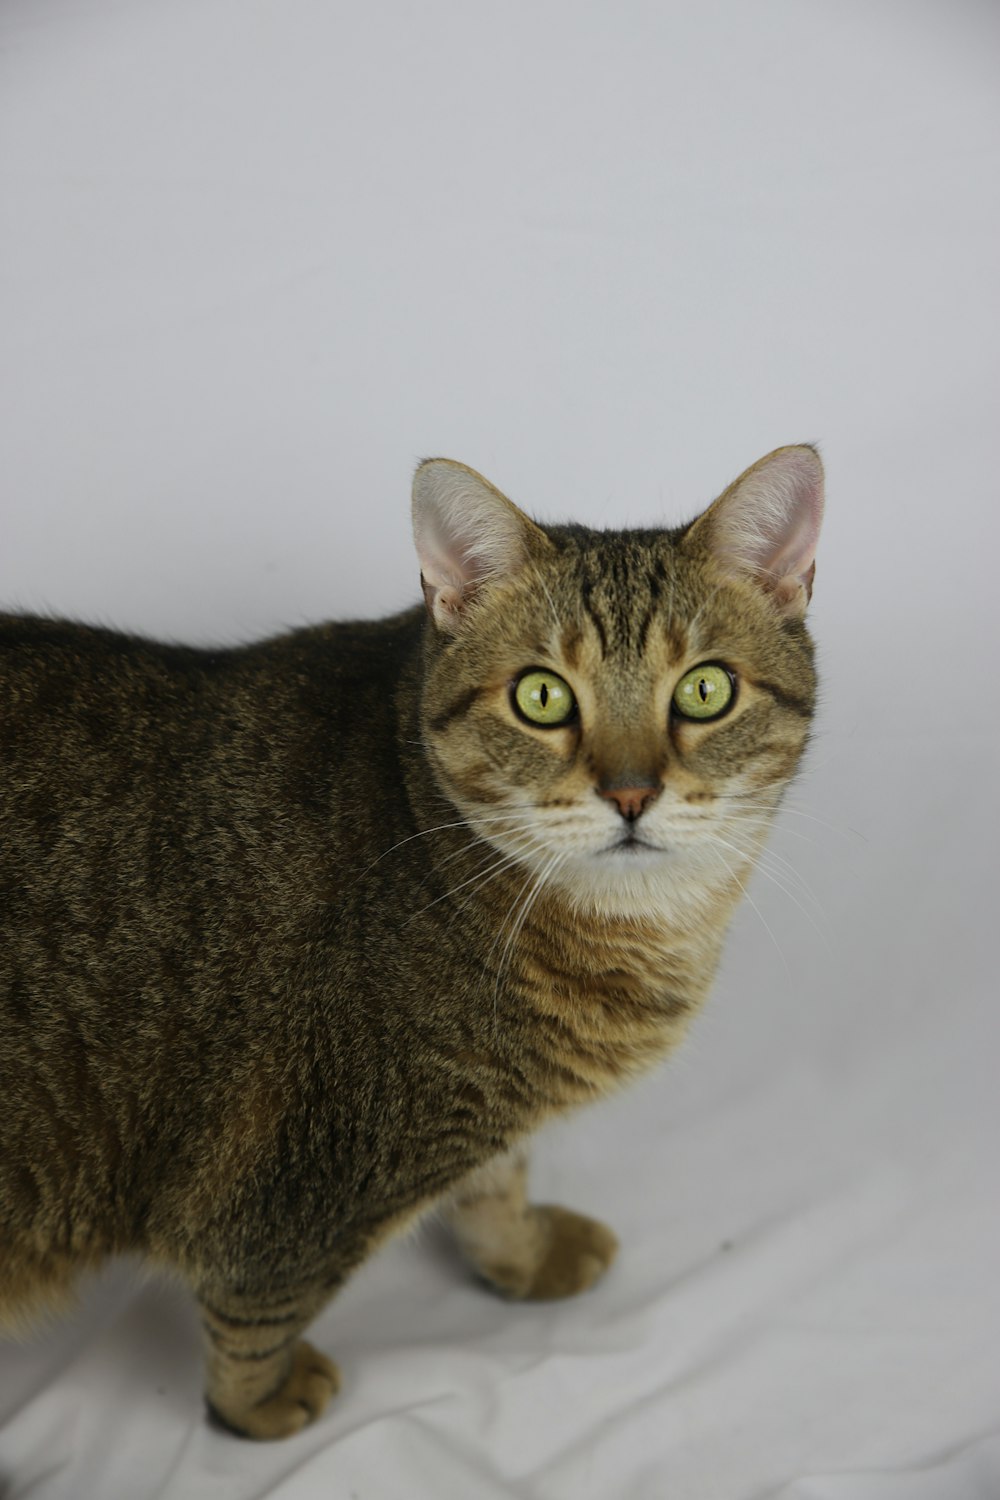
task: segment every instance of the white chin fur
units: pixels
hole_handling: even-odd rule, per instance
[[[646,819],[636,833],[657,847],[614,847],[624,833],[620,819],[582,817],[576,812],[534,822],[526,842],[489,821],[479,829],[483,837],[540,877],[539,891],[557,889],[576,912],[625,919],[653,920],[670,927],[697,923],[718,900],[719,892],[745,880],[766,833],[766,824],[759,816],[747,829],[729,829],[725,820],[680,818],[664,809],[665,816]],[[475,812],[470,809],[469,820],[475,825]]]
[[[550,881],[578,910],[623,918],[652,919],[671,925],[695,921],[714,900],[721,885],[728,879],[728,872],[690,847],[668,851],[624,849],[586,855],[571,855],[550,875]]]

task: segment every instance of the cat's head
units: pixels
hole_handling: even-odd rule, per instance
[[[689,526],[673,530],[606,531],[536,524],[473,470],[446,459],[421,463],[414,480],[414,528],[429,619],[422,714],[422,735],[439,784],[479,834],[584,905],[619,912],[690,912],[708,893],[734,880],[757,852],[769,818],[804,749],[816,694],[812,647],[803,620],[811,590],[823,499],[823,468],[813,447],[780,448],[750,468]]]

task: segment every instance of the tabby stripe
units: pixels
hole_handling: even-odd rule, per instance
[[[584,579],[581,590],[583,606],[593,621],[600,640],[602,657],[606,657],[608,650],[608,637],[605,623],[596,611],[591,602],[592,584],[589,579]]]
[[[226,1349],[227,1358],[236,1361],[247,1362],[262,1361],[270,1358],[288,1348],[297,1335],[293,1334],[277,1344],[260,1351],[243,1351],[232,1349]]]
[[[281,1305],[298,1304],[300,1300],[301,1288],[297,1283],[290,1292],[281,1291],[281,1287],[289,1284],[288,1277],[280,1281],[276,1280],[266,1293],[262,1294],[254,1287],[249,1287],[244,1284],[234,1285],[229,1289],[232,1298],[250,1302],[255,1306],[272,1311]]]
[[[569,666],[574,669],[579,663],[579,649],[581,644],[582,636],[580,630],[575,628],[563,635],[561,646],[562,655]]]
[[[466,690],[441,712],[429,720],[429,726],[432,731],[439,732],[455,719],[467,713],[480,695],[482,690],[480,686],[473,686]]]
[[[260,1351],[241,1349],[235,1346],[233,1340],[241,1335],[229,1334],[214,1328],[209,1323],[202,1323],[212,1344],[224,1352],[227,1358],[242,1360],[259,1360],[267,1358],[285,1348],[297,1338],[298,1330],[294,1329],[278,1342]],[[250,1333],[244,1333],[242,1337],[250,1337]]]
[[[649,629],[656,612],[656,604],[650,604],[645,613],[639,625],[637,651],[640,656],[645,653]]]
[[[770,682],[754,679],[755,686],[769,693],[781,707],[802,717],[810,717],[812,712],[812,705],[806,700],[798,696],[789,693]]]
[[[253,1318],[234,1316],[223,1313],[201,1299],[201,1305],[205,1312],[220,1322],[227,1324],[232,1327],[248,1328],[262,1326],[278,1326],[300,1320],[301,1312],[295,1312],[279,1316],[269,1316]]]
[[[657,559],[654,566],[649,572],[648,585],[650,601],[639,627],[637,649],[639,654],[644,654],[646,647],[648,634],[650,626],[655,616],[661,597],[663,580],[665,575],[662,561]]]

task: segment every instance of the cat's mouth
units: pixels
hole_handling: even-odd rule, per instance
[[[650,852],[661,853],[666,852],[663,846],[657,845],[640,838],[634,833],[629,831],[620,838],[600,851],[600,853],[617,852],[623,852],[633,855],[637,855],[641,852]]]

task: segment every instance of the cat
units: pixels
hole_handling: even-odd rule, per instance
[[[527,1138],[545,1120],[609,1093],[675,1047],[708,992],[730,916],[806,742],[815,700],[813,649],[804,623],[822,509],[823,471],[814,448],[793,445],[758,461],[686,528],[616,531],[536,524],[471,468],[440,458],[418,466],[412,512],[425,603],[388,620],[320,625],[233,650],[192,649],[46,618],[0,617],[0,1317],[9,1327],[64,1302],[78,1273],[119,1252],[136,1252],[192,1287],[204,1327],[207,1408],[217,1423],[249,1438],[282,1438],[318,1416],[340,1383],[335,1365],[300,1336],[352,1270],[392,1234],[437,1207],[480,1278],[510,1298],[566,1297],[593,1285],[614,1259],[616,1236],[596,1219],[527,1201]]]

